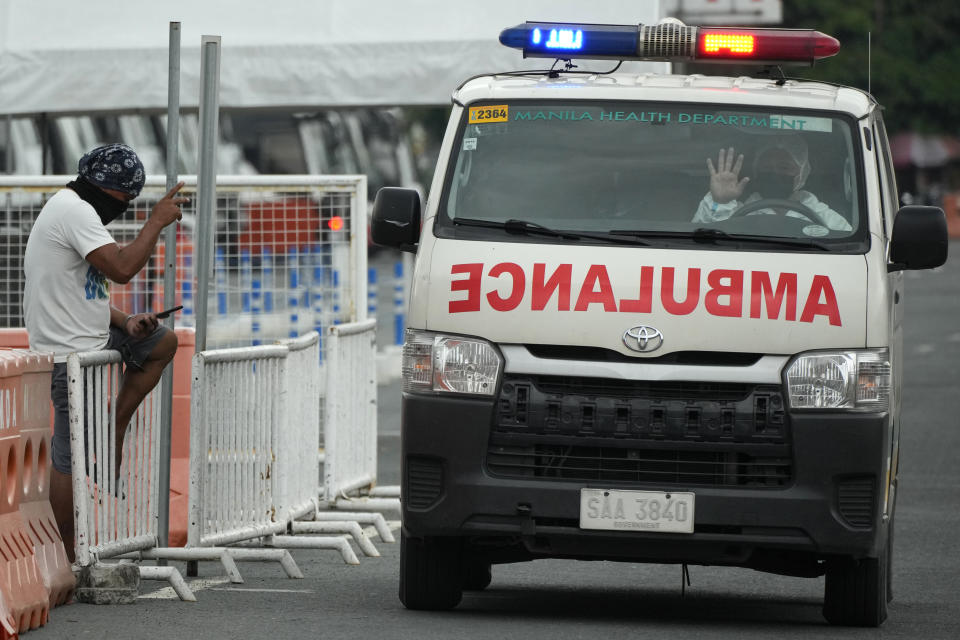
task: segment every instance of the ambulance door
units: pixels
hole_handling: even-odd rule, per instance
[[[884,512],[888,517],[892,513],[899,452],[901,394],[903,367],[904,271],[898,270],[887,274],[887,283],[890,303],[888,312],[890,332],[889,345],[892,377],[891,384],[890,412],[891,420],[891,444],[888,476],[884,483],[885,491]],[[883,212],[883,240],[889,262],[889,243],[895,217],[899,208],[899,200],[888,139],[879,109],[875,109],[870,119],[875,151],[874,155],[880,187]]]

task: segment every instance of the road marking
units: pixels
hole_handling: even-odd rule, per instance
[[[223,587],[221,588],[210,588],[211,591],[245,592],[270,593],[315,593],[314,590],[281,589],[261,588],[250,588],[228,587]]]
[[[916,354],[925,355],[933,353],[936,350],[934,345],[928,344],[920,344],[916,346],[915,351]]]
[[[211,578],[200,578],[192,580],[187,583],[190,589],[194,592],[211,588],[221,585],[229,583],[229,578],[223,576]],[[179,598],[173,588],[168,586],[146,594],[139,595],[138,599],[169,599],[178,600]]]
[[[953,333],[948,337],[948,341],[951,342],[960,342],[960,333]]]

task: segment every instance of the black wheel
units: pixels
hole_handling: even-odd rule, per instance
[[[464,560],[463,567],[463,589],[473,591],[482,591],[491,583],[492,575],[491,564],[481,559],[469,558]]]
[[[878,627],[887,617],[889,558],[888,549],[883,549],[878,558],[867,558],[856,560],[837,560],[828,566],[826,573],[823,615],[832,625]],[[888,531],[887,548],[890,543]]]
[[[463,586],[463,573],[461,565],[461,541],[457,538],[433,537],[411,538],[401,531],[401,550],[399,592],[399,598],[406,608],[421,610],[445,610],[455,608],[461,602]]]

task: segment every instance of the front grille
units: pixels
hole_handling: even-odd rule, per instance
[[[524,346],[530,354],[541,359],[559,359],[598,362],[620,362],[632,364],[644,364],[746,367],[757,363],[762,357],[761,353],[739,352],[679,351],[657,356],[640,358],[636,356],[626,355],[611,349],[588,346],[536,344],[528,344]]]
[[[847,523],[854,527],[861,528],[872,528],[874,517],[875,493],[876,482],[874,476],[860,476],[840,480],[837,485],[837,499],[838,511]]]
[[[415,509],[425,509],[430,507],[440,498],[443,488],[443,470],[442,463],[439,459],[417,456],[407,456],[405,468],[406,476],[406,493],[404,499],[408,506]]]
[[[498,399],[494,432],[506,433],[623,438],[645,438],[702,441],[706,440],[784,443],[788,442],[787,421],[780,386],[694,382],[657,382],[558,376],[529,376],[514,374],[505,377]]]
[[[780,386],[768,385],[687,382],[658,382],[514,374],[506,376],[497,400],[497,411],[489,442],[487,460],[488,472],[497,476],[637,483],[782,487],[792,481],[792,456],[787,418]]]
[[[765,487],[781,487],[789,482],[791,475],[791,464],[787,447],[778,445],[759,445],[767,451],[745,453],[730,449],[693,447],[682,449],[674,448],[675,443],[648,443],[647,446],[591,446],[548,444],[515,445],[491,444],[487,458],[488,470],[494,475],[546,479],[689,485],[719,485]],[[655,444],[667,445],[662,448],[651,448]]]

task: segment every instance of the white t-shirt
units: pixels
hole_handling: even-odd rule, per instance
[[[31,350],[54,353],[55,361],[64,362],[68,353],[102,349],[108,342],[110,320],[109,283],[105,276],[84,259],[94,249],[116,242],[102,223],[93,206],[81,199],[73,190],[65,188],[59,191],[48,200],[35,221],[27,242],[24,259],[25,284],[24,315]]]

